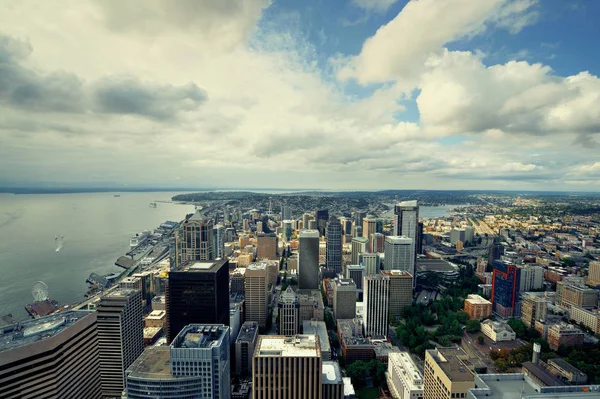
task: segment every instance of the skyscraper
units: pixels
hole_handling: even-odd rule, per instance
[[[363,279],[365,275],[365,266],[361,265],[346,265],[346,279],[352,279],[356,285],[356,290],[362,292]]]
[[[314,335],[297,335],[293,337],[277,336],[260,336],[253,358],[252,385],[252,399],[321,399],[322,389],[322,364],[321,351],[318,336]]]
[[[371,239],[371,235],[377,232],[376,231],[377,220],[373,218],[364,218],[363,221],[362,235],[370,241]],[[369,243],[369,252],[372,252],[372,248]]]
[[[366,336],[377,337],[384,337],[388,335],[389,313],[389,295],[390,281],[389,276],[380,273],[379,275],[365,276],[363,281],[364,315],[364,328]]]
[[[0,328],[0,396],[4,398],[81,398],[98,399],[102,397],[98,351],[97,316],[96,312],[71,310],[33,320],[29,320]]]
[[[360,253],[359,256],[359,264],[365,267],[365,275],[372,275],[379,274],[380,268],[380,257],[378,253]]]
[[[188,219],[183,222],[182,227],[182,233],[180,242],[181,262],[192,261],[207,261],[215,259],[215,239],[213,229],[213,221],[207,218],[199,211]]]
[[[259,328],[258,323],[254,322],[245,322],[241,327],[240,332],[235,343],[236,374],[244,376],[252,374],[252,359],[258,338]]]
[[[166,289],[167,325],[167,340],[169,344],[175,336],[188,324],[229,324],[229,260],[220,260],[215,262],[197,262],[182,266],[179,270],[170,272]]]
[[[315,213],[315,217],[317,224],[317,228],[319,232],[320,236],[324,236],[328,220],[329,220],[329,215],[328,210],[317,210]]]
[[[299,236],[299,251],[298,274],[298,279],[299,289],[318,289],[319,269],[319,232],[316,230],[301,230]]]
[[[215,258],[223,258],[224,256],[225,229],[224,225],[218,224],[213,227],[214,235],[215,251]]]
[[[281,210],[281,220],[290,220],[291,218],[291,208],[287,205],[282,205]]]
[[[414,275],[415,267],[415,259],[412,252],[414,248],[412,239],[405,236],[386,236],[384,244],[384,251],[385,255],[384,260],[384,270],[401,270],[406,271],[412,275]]]
[[[245,279],[245,320],[257,322],[260,327],[266,327],[267,313],[268,294],[267,290],[268,284],[267,265],[264,263],[253,263],[246,268]]]
[[[385,236],[381,233],[373,233],[370,237],[370,244],[371,252],[376,253],[380,253],[384,252],[384,248]]]
[[[413,270],[408,270],[414,277],[415,275],[414,265],[416,264],[417,246],[421,238],[418,238],[418,229],[419,207],[416,200],[412,201],[406,201],[398,203],[395,207],[394,211],[393,236],[405,236],[412,239],[412,251],[414,260],[413,263]],[[413,281],[413,286],[417,283],[415,278]]]
[[[299,315],[300,317],[300,304],[299,299],[290,285],[280,296],[278,306],[279,328],[279,335],[292,336],[298,334],[300,322]]]
[[[390,280],[389,287],[389,315],[393,317],[401,317],[405,308],[412,305],[413,295],[413,278],[407,271],[395,270],[391,270],[389,271],[385,270],[380,273],[388,276]]]
[[[326,264],[327,270],[336,274],[341,273],[342,269],[342,228],[341,224],[337,218],[332,216],[329,220],[326,231]]]
[[[370,252],[368,250],[368,246],[369,240],[365,237],[353,237],[351,244],[351,264],[359,264],[359,254],[364,253]]]
[[[99,352],[101,379],[103,395],[108,396],[120,396],[125,386],[125,371],[137,358],[144,351],[144,324],[141,291],[135,290],[119,289],[101,297],[97,310]]]
[[[362,228],[363,223],[363,219],[367,216],[367,213],[366,212],[358,211],[356,213],[355,211],[353,215],[354,217],[354,223],[356,226],[360,226]]]
[[[145,351],[127,370],[127,399],[164,398],[199,398],[230,399],[230,356],[229,327],[222,325],[203,325],[193,324],[184,327],[174,339],[170,346],[155,346]]]
[[[277,237],[273,234],[265,234],[257,236],[257,259],[263,259],[276,260],[278,259],[277,252]]]
[[[334,317],[337,319],[352,319],[356,317],[356,306],[357,290],[354,281],[350,279],[341,279],[337,278],[334,280],[333,299],[333,305]]]

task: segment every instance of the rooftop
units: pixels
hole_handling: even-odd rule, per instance
[[[304,334],[290,337],[282,336],[260,336],[255,353],[257,357],[321,357],[319,341],[316,335],[308,335]]]
[[[341,333],[342,339],[346,345],[368,345],[372,346],[373,344],[364,337],[362,333],[362,324],[356,319],[337,319],[338,329]]]
[[[435,271],[448,272],[455,271],[456,267],[450,263],[444,260],[440,259],[430,259],[427,258],[423,259],[417,259],[417,269],[423,271]]]
[[[563,359],[561,358],[553,358],[548,360],[548,364],[553,364],[562,369],[573,374],[573,375],[583,377],[587,375],[580,370]]]
[[[128,369],[127,373],[131,378],[162,379],[175,378],[171,375],[170,366],[170,348],[167,346],[156,346],[147,349],[140,355]]]
[[[531,362],[526,362],[522,364],[523,372],[527,374],[527,373],[532,375],[544,385],[542,386],[561,386],[565,384],[557,378],[551,374],[545,369],[539,365]]]
[[[474,374],[471,368],[471,364],[466,353],[463,349],[451,347],[449,348],[440,348],[432,350],[427,350],[427,354],[431,356],[452,382],[465,382],[472,381]]]
[[[491,306],[491,302],[480,296],[475,294],[469,294],[466,300],[467,301],[472,304],[486,305],[490,304]]]
[[[178,271],[202,273],[211,272],[215,272],[223,266],[228,260],[218,260],[216,261],[201,261],[190,263],[185,264],[181,266],[180,270],[176,270]]]
[[[368,238],[364,237],[353,237],[352,239],[352,243],[353,242],[368,243]]]
[[[164,310],[153,310],[146,318],[146,319],[155,320],[159,320],[164,318],[165,316],[166,318],[166,311]]]
[[[395,244],[412,244],[413,239],[407,236],[388,236],[384,239],[388,242]]]
[[[412,278],[412,276],[408,271],[400,270],[382,270],[381,273],[387,275],[391,277],[403,277]]]
[[[23,322],[5,326],[0,328],[0,352],[16,349],[39,341],[42,341],[57,335],[73,325],[87,316],[96,317],[94,312],[79,310],[70,310],[60,313],[51,315],[37,319],[29,320]]]
[[[229,327],[223,325],[211,324],[204,325],[196,324],[190,324],[183,328],[170,345],[175,349],[179,348],[192,349],[203,349],[210,348],[221,345],[225,335],[229,333]]]
[[[247,321],[241,327],[236,341],[243,342],[249,342],[253,341],[258,334],[259,327],[257,322]]]
[[[417,200],[409,200],[407,201],[402,201],[396,204],[398,205],[395,206],[402,207],[417,207],[418,205]]]
[[[332,384],[339,385],[343,384],[341,371],[338,362],[330,361],[324,361],[322,365],[322,384],[327,385]]]
[[[344,278],[336,278],[335,280],[334,278],[336,288],[343,287],[356,288],[356,285],[353,279],[349,278],[348,279]]]
[[[410,382],[411,386],[410,389],[414,389],[423,390],[423,376],[420,370],[415,363],[411,356],[409,352],[393,352],[389,354],[389,362],[394,363],[399,363],[404,371],[404,373],[408,378],[404,380]]]
[[[330,352],[330,344],[327,331],[326,323],[322,321],[314,321],[304,320],[303,323],[303,333],[306,334],[319,335],[319,343],[321,347],[322,352]]]
[[[320,231],[316,230],[302,229],[304,230],[300,230],[299,237],[302,238],[319,238],[319,232]]]

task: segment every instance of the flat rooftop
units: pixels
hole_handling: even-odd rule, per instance
[[[322,364],[322,383],[325,385],[342,385],[343,383],[341,371],[338,362],[330,361],[324,361]]]
[[[300,230],[299,237],[300,238],[319,238],[319,232],[320,231],[316,230],[302,229],[304,230]]]
[[[440,259],[430,259],[417,259],[417,263],[416,266],[418,270],[425,271],[435,271],[448,272],[457,270],[457,268],[448,262],[444,260]]]
[[[171,343],[171,347],[175,349],[179,348],[194,349],[205,349],[221,345],[225,334],[229,334],[229,328],[222,325],[201,325],[191,324],[184,327]]]
[[[236,342],[249,342],[253,341],[258,334],[259,327],[257,322],[246,322],[241,326]]]
[[[388,242],[390,242],[396,244],[412,244],[413,240],[413,239],[407,236],[388,236],[384,239]]]
[[[254,356],[261,357],[321,357],[321,349],[316,335],[310,335],[304,334],[290,337],[282,336],[260,336]]]
[[[326,323],[322,321],[314,321],[305,320],[303,323],[303,333],[308,334],[319,335],[319,342],[322,352],[330,352],[330,345],[327,330]]]
[[[93,318],[94,312],[81,310],[71,310],[47,316],[37,319],[30,320],[5,326],[0,328],[0,353],[6,351],[22,347],[36,342],[45,340],[58,334],[65,330],[84,318],[89,316]]]
[[[427,351],[440,367],[452,382],[464,382],[473,381],[474,375],[473,371],[471,369],[471,365],[467,355],[461,348],[439,348],[436,350],[429,350]]]
[[[166,379],[175,378],[171,375],[170,364],[170,348],[167,346],[157,346],[146,349],[127,370],[127,374],[133,378],[156,379]]]
[[[187,272],[214,272],[218,270],[228,260],[218,260],[216,261],[199,261],[187,263],[181,266],[177,271],[182,272],[180,271]]]
[[[480,296],[479,295],[469,294],[466,300],[467,301],[472,304],[476,304],[485,305],[490,304],[491,306],[491,302]]]

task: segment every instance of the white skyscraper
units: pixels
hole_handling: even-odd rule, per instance
[[[390,283],[389,276],[380,274],[381,275],[365,276],[363,281],[364,299],[364,328],[366,336],[377,337],[384,337],[388,335],[389,312],[389,287]]]
[[[405,236],[389,236],[385,238],[384,247],[384,270],[399,270],[406,271],[414,276],[415,268],[415,259],[413,253],[413,239]]]

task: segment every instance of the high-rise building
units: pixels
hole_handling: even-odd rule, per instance
[[[181,262],[200,261],[207,261],[215,259],[215,238],[213,230],[213,223],[212,219],[207,218],[199,211],[188,219],[184,221],[182,225],[181,246]]]
[[[389,277],[389,317],[401,317],[405,308],[412,305],[413,295],[413,278],[408,272],[400,270],[385,270],[380,272]]]
[[[393,236],[407,236],[416,241],[419,208],[416,200],[411,201],[404,201],[397,204],[394,209],[393,230]]]
[[[286,290],[280,295],[278,305],[279,329],[279,334],[281,335],[292,336],[298,334],[300,323],[300,305],[298,297],[292,288],[289,285]]]
[[[71,310],[33,320],[29,320],[0,328],[0,397],[7,398],[83,398],[98,399],[102,397],[98,351],[97,312]]]
[[[372,233],[373,234],[377,232],[376,230],[377,220],[378,219],[372,218],[368,218],[368,217],[363,219],[362,230],[363,237],[367,238],[367,239],[371,240]],[[369,252],[372,252],[372,248],[369,243]]]
[[[351,319],[356,317],[356,306],[357,290],[354,281],[350,279],[341,279],[337,278],[334,280],[333,299],[333,305],[334,317],[337,319]]]
[[[240,332],[236,340],[235,345],[236,374],[242,376],[251,375],[252,369],[252,359],[258,338],[259,334],[259,327],[257,322],[245,322],[241,327]]]
[[[342,272],[342,228],[341,224],[337,218],[332,216],[329,220],[326,230],[326,266],[328,271],[338,274]]]
[[[363,282],[364,321],[365,336],[378,337],[386,337],[388,333],[389,315],[389,294],[390,280],[388,275],[378,274],[380,275],[365,276]]]
[[[317,210],[315,213],[315,217],[317,224],[317,228],[321,237],[325,235],[327,223],[329,219],[329,214],[328,210]]]
[[[262,235],[257,235],[257,259],[263,259],[276,260],[278,259],[277,252],[278,243],[275,234],[266,234]]]
[[[246,268],[245,279],[245,320],[257,322],[260,327],[265,327],[268,313],[267,311],[268,297],[267,267],[265,263],[253,263]]]
[[[413,255],[413,239],[405,236],[388,236],[385,238],[384,249],[384,270],[402,270],[406,271],[412,275],[414,275],[415,269],[415,259]]]
[[[298,276],[299,289],[318,289],[319,273],[319,232],[315,230],[301,230],[299,236],[299,253]]]
[[[454,245],[459,241],[463,242],[464,244],[466,241],[466,230],[463,228],[458,228],[456,227],[451,230],[449,235],[450,243]]]
[[[259,233],[263,233],[263,222],[261,221],[257,221],[256,224],[256,232]]]
[[[534,328],[537,321],[544,321],[547,319],[548,303],[546,298],[536,293],[523,293],[521,296],[521,320],[528,328]]]
[[[358,237],[362,237],[362,227],[363,226],[354,224],[352,227],[351,232],[351,237],[354,238]]]
[[[291,210],[290,206],[286,205],[282,205],[281,210],[281,220],[289,220],[292,218],[291,215]]]
[[[304,213],[302,216],[302,221],[303,227],[304,229],[308,229],[309,221],[311,220],[312,216],[312,215],[308,213]]]
[[[300,306],[300,323],[303,323],[305,321],[324,321],[324,306],[321,291],[317,290],[310,291],[299,291],[297,294],[299,298]]]
[[[144,323],[141,291],[120,289],[101,297],[97,310],[98,336],[100,367],[103,396],[116,397],[120,396],[125,386],[125,371],[144,350]]]
[[[215,254],[215,258],[223,258],[224,256],[225,229],[224,225],[216,224],[213,229],[214,235],[215,251],[214,249]]]
[[[167,325],[167,340],[169,344],[175,336],[188,324],[229,324],[229,260],[220,260],[215,262],[198,262],[185,265],[178,270],[169,272],[169,278],[166,289]]]
[[[363,223],[363,219],[367,217],[367,213],[366,212],[356,211],[358,212],[354,212],[354,223],[356,226],[360,226],[362,228]]]
[[[489,247],[488,262],[488,267],[493,268],[494,264],[495,261],[499,261],[504,253],[504,246],[500,243],[496,242],[494,237],[494,239]]]
[[[381,233],[373,233],[370,237],[370,244],[371,252],[376,253],[382,253],[384,252],[384,248],[385,236]]]
[[[389,388],[394,398],[409,399],[423,399],[423,375],[408,352],[393,352],[388,354],[388,363],[387,382]]]
[[[342,226],[343,234],[346,235],[351,236],[352,232],[352,227],[353,219],[345,217],[340,218],[340,220]]]
[[[556,291],[556,305],[568,310],[573,306],[576,306],[584,308],[595,308],[598,304],[598,292],[595,290],[586,286],[583,277],[566,277],[561,281],[557,282]]]
[[[490,316],[492,312],[492,303],[479,295],[469,294],[464,302],[464,311],[468,314],[470,319],[481,320]]]
[[[365,276],[365,266],[359,265],[347,265],[346,268],[346,273],[345,277],[348,279],[352,279],[356,285],[357,291],[362,292],[363,277]]]
[[[543,269],[538,266],[516,266],[507,262],[495,261],[492,277],[492,297],[493,311],[503,317],[520,317],[521,313],[520,293],[541,288],[543,284]]]
[[[379,274],[380,268],[380,255],[377,253],[359,253],[359,264],[365,267],[365,275],[372,275]]]
[[[167,398],[175,397],[180,398],[199,398],[230,399],[230,356],[229,327],[222,325],[205,325],[193,324],[184,327],[174,339],[170,346],[155,346],[145,351],[128,369],[126,373],[126,393],[128,399]]]
[[[322,361],[318,335],[299,335],[291,337],[266,335],[268,336],[260,336],[253,358],[252,383],[252,399],[321,399],[322,391]]]
[[[474,387],[474,380],[475,376],[468,362],[468,357],[462,348],[447,347],[449,348],[439,348],[426,351],[424,371],[423,399],[462,398],[466,398],[469,390]]]
[[[417,234],[417,238],[416,249],[417,254],[423,254],[423,231],[424,227],[423,222],[418,222]]]
[[[573,325],[562,322],[550,326],[548,330],[548,343],[551,349],[556,351],[561,347],[578,346],[582,346],[583,344],[585,333]]]
[[[588,273],[587,284],[594,286],[600,285],[600,261],[591,261],[589,262]]]
[[[359,264],[359,254],[364,253],[369,253],[368,248],[369,240],[365,237],[353,237],[351,244],[351,264]]]

